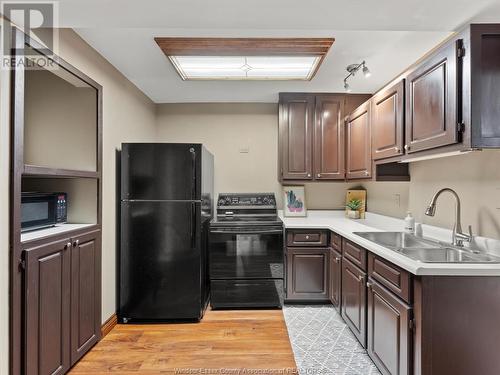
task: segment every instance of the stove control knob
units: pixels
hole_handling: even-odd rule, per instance
[[[270,203],[270,199],[268,197],[264,197],[263,201],[265,205],[269,205]]]
[[[218,206],[219,204],[220,206],[224,205],[225,201],[224,199],[220,199],[218,202]]]

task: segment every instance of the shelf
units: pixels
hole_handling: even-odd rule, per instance
[[[58,224],[53,227],[27,232],[21,234],[21,243],[25,243],[60,235],[63,234],[96,226],[96,224],[71,224]]]
[[[24,169],[23,176],[28,177],[44,177],[67,178],[90,178],[97,179],[99,176],[98,172],[91,171],[64,169],[45,167],[33,165],[25,164]]]

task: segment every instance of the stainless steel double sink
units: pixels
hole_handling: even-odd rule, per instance
[[[357,235],[370,241],[399,253],[415,260],[427,263],[500,263],[500,257],[467,248],[459,248],[440,242],[420,237],[404,232],[353,232]]]

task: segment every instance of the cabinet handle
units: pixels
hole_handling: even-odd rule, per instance
[[[310,172],[309,174],[308,172],[307,177],[310,178],[311,176]]]
[[[79,240],[75,240],[73,243],[73,247],[78,247],[79,245]]]
[[[320,178],[321,176],[320,172],[319,174],[318,172],[317,177]]]
[[[363,276],[359,276],[358,278],[359,282],[364,283],[364,281],[365,277]]]
[[[304,237],[308,240],[310,238],[309,235],[307,235]]]
[[[373,284],[372,283],[368,281],[366,284],[367,288],[371,288]]]
[[[363,173],[367,176],[370,174],[368,173],[370,172],[366,171]]]
[[[395,151],[398,153],[402,150],[398,147],[395,147]]]
[[[339,263],[340,259],[339,257],[335,257],[334,260],[336,263]]]
[[[410,146],[406,144],[404,147],[404,148],[407,152],[410,148]]]
[[[66,250],[71,247],[71,242],[69,242],[65,244],[64,249],[65,250]]]

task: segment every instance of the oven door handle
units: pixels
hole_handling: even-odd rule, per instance
[[[262,230],[250,230],[252,231],[233,229],[213,229],[209,232],[215,234],[243,234],[241,235],[248,234],[283,234],[283,230],[282,229]]]

